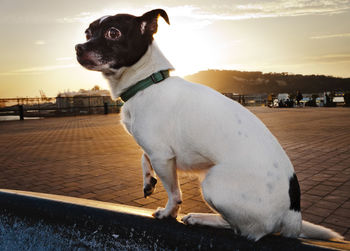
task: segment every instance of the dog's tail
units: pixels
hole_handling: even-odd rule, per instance
[[[344,237],[332,230],[322,226],[318,225],[302,220],[301,212],[290,210],[283,217],[281,234],[286,237],[295,238],[299,238],[314,239],[323,240],[340,241],[344,240]]]
[[[344,240],[344,237],[332,230],[325,227],[308,222],[303,220],[302,222],[301,231],[299,237],[303,238],[312,239],[327,240],[336,241],[340,241]]]

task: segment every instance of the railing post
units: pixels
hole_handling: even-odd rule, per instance
[[[104,102],[104,114],[108,114],[109,110],[108,112],[108,103],[106,102]]]
[[[88,96],[88,114],[91,114],[91,110],[90,106],[91,100],[91,96]]]
[[[24,120],[24,110],[23,105],[19,105],[19,112],[20,120]]]
[[[38,114],[40,118],[40,112],[41,114],[40,107],[40,99],[38,97]]]

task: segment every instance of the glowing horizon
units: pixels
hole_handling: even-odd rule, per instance
[[[304,0],[251,1],[223,1],[214,5],[208,0],[200,1],[164,1],[153,1],[145,5],[143,1],[133,0],[126,3],[112,3],[106,0],[98,1],[70,1],[50,2],[39,0],[30,3],[23,0],[5,1],[0,11],[0,25],[3,31],[0,49],[2,57],[0,64],[0,97],[39,96],[39,90],[43,90],[47,96],[55,96],[58,92],[68,90],[90,89],[97,84],[107,90],[107,83],[100,73],[85,70],[75,60],[74,44],[84,42],[84,30],[90,22],[104,15],[122,13],[140,15],[153,8],[164,8],[170,17],[170,27],[160,17],[158,32],[155,36],[155,40],[169,60],[176,68],[175,74],[182,76],[209,69],[217,69],[272,72],[287,72],[305,74],[321,74],[339,77],[350,77],[350,31],[347,24],[350,20],[350,0],[342,1],[331,1],[321,0],[316,3]]]

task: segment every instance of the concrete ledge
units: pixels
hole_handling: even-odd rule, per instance
[[[268,236],[255,243],[241,237],[234,235],[232,231],[223,229],[218,229],[206,227],[195,227],[187,226],[175,220],[156,220],[151,215],[153,211],[146,209],[116,204],[76,198],[55,195],[13,190],[0,189],[0,214],[8,214],[20,217],[29,218],[33,221],[41,220],[48,224],[60,225],[69,228],[77,228],[84,232],[89,231],[94,232],[97,228],[101,232],[108,234],[116,234],[121,239],[127,240],[131,237],[148,249],[183,250],[296,250],[350,250],[350,246],[349,242],[341,243],[282,238],[278,236]]]

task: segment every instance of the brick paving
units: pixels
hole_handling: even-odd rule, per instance
[[[140,165],[141,151],[132,138],[124,130],[119,122],[119,115],[112,114],[32,120],[0,122],[0,188],[24,190],[71,196],[125,204],[154,209],[165,205],[167,196],[161,184],[157,184],[157,190],[150,198],[144,199],[142,188],[142,173]],[[261,119],[279,140],[293,162],[302,189],[302,210],[304,219],[334,229],[344,235],[350,241],[350,108],[325,108],[273,109],[261,107],[255,107],[250,110]],[[181,213],[196,212],[211,212],[201,198],[198,181],[194,178],[180,174],[180,180],[184,201]]]

